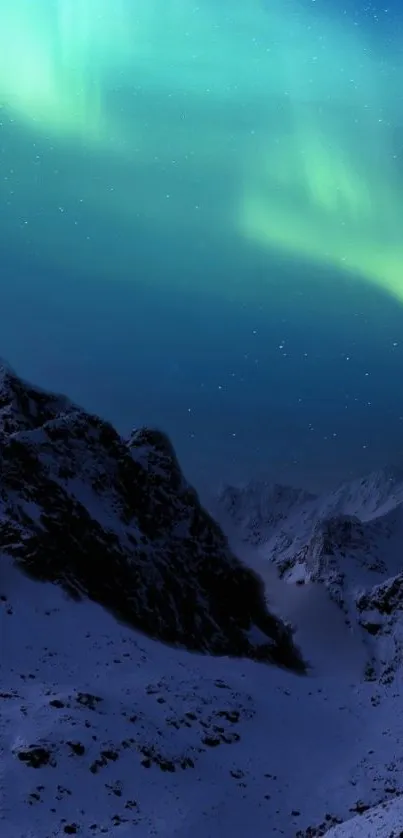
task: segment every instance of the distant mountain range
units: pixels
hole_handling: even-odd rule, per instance
[[[354,630],[359,627],[369,635],[368,644],[372,651],[371,668],[381,678],[391,678],[402,660],[401,643],[403,635],[403,470],[386,468],[344,484],[332,492],[318,496],[285,486],[254,482],[240,488],[226,486],[216,500],[216,516],[226,531],[232,533],[232,542],[254,545],[262,557],[277,569],[279,577],[290,583],[302,584],[317,583],[324,586],[345,615],[347,625]]]

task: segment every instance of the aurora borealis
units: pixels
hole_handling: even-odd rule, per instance
[[[379,50],[372,32],[318,3],[299,3],[295,0],[252,0],[248,3],[205,0],[196,6],[191,0],[117,0],[112,4],[105,0],[16,0],[0,5],[0,92],[4,114],[35,131],[62,141],[67,138],[108,155],[109,163],[125,167],[124,183],[104,206],[105,214],[119,212],[129,225],[147,203],[162,224],[184,214],[191,225],[184,198],[187,189],[196,194],[193,209],[201,206],[222,230],[273,248],[348,271],[377,284],[403,300],[401,219],[403,215],[399,81],[403,83],[401,41],[397,37]],[[214,181],[217,171],[228,180],[228,201],[221,204],[218,220],[202,188],[199,203],[194,183],[196,169],[202,181]],[[158,195],[156,163],[171,170],[169,200]],[[114,93],[132,88],[134,106],[123,113],[116,108]],[[129,177],[148,167],[149,175],[136,195],[126,186]]]
[[[334,0],[199,0],[0,0],[1,202],[0,243],[56,272],[60,269],[107,285],[135,282],[188,298],[219,299],[242,307],[254,305],[262,293],[274,308],[286,285],[296,300],[306,294],[323,299],[314,289],[328,282],[339,302],[346,286],[384,295],[398,307],[403,301],[403,116],[401,94],[403,83],[403,22],[393,3],[387,8],[351,0],[342,7]]]

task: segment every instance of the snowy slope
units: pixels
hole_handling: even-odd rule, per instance
[[[387,801],[376,807],[372,808],[361,815],[333,828],[326,833],[327,838],[402,838],[403,832],[403,798],[398,798],[395,800]]]
[[[199,655],[165,646],[122,625],[94,602],[74,602],[56,585],[31,581],[4,559],[1,580],[1,697],[0,736],[2,757],[0,834],[6,838],[52,838],[66,834],[216,838],[227,834],[239,838],[257,837],[282,835],[291,838],[320,834],[315,828],[351,817],[357,810],[403,793],[403,754],[395,745],[403,733],[403,710],[398,690],[363,680],[358,645],[356,662],[351,658],[345,672],[332,670],[331,659],[342,659],[348,632],[335,605],[328,603],[328,620],[334,628],[328,639],[321,630],[323,612],[312,627],[312,603],[305,603],[311,624],[304,618],[302,604],[293,610],[300,624],[300,638],[314,666],[306,678],[252,661]]]

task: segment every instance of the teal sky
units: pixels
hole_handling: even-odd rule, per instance
[[[3,337],[0,353],[45,384],[66,389],[125,428],[149,420],[169,429],[190,473],[198,480],[265,470],[280,478],[316,483],[399,456],[402,405],[397,384],[402,368],[399,339],[403,323],[403,122],[400,92],[403,80],[402,23],[393,3],[388,10],[357,2],[345,4],[288,0],[200,0],[41,0],[0,0],[1,212],[0,244],[4,268],[4,300],[0,321]]]

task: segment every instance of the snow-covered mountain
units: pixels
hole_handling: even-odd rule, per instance
[[[208,652],[241,655],[270,660],[302,670],[303,666],[287,628],[267,611],[262,583],[257,576],[233,555],[220,528],[202,507],[197,495],[184,478],[169,440],[162,432],[143,428],[124,441],[110,424],[76,406],[64,397],[50,395],[19,379],[5,363],[0,368],[0,545],[2,552],[14,557],[20,567],[37,579],[61,583],[72,595],[84,595],[112,609],[119,618],[161,640]]]
[[[351,519],[359,523],[373,522],[379,519],[386,520],[387,515],[403,507],[403,470],[389,467],[343,484],[329,494],[317,495],[302,490],[261,481],[254,481],[243,486],[226,486],[219,492],[212,505],[213,513],[239,541],[250,544],[263,545],[272,552],[285,554],[289,547],[292,555],[296,553],[299,545],[305,546],[317,524],[332,520],[341,522],[341,531],[345,529],[343,521]]]
[[[349,599],[364,587],[378,584],[402,569],[403,509],[403,471],[386,469],[343,485],[335,491],[326,495],[317,496],[287,487],[271,486],[264,483],[253,483],[245,487],[226,487],[214,501],[214,514],[228,533],[233,545],[257,545],[259,554],[274,566],[281,578],[302,584],[309,581],[323,583],[340,606],[348,611]]]
[[[397,838],[403,833],[403,660],[403,565],[401,561],[403,477],[388,469],[322,497],[284,487],[253,484],[243,490],[225,489],[213,509],[229,538],[200,505],[196,492],[186,483],[168,439],[159,432],[141,429],[124,441],[110,425],[61,397],[46,393],[21,380],[4,364],[0,374],[0,836],[6,838],[60,838],[64,835],[155,838],[280,838]]]

